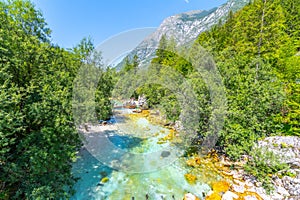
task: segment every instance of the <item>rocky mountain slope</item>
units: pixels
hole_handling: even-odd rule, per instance
[[[166,18],[158,28],[156,31],[146,38],[130,53],[129,52],[129,57],[133,57],[133,55],[137,55],[141,61],[145,61],[150,60],[153,56],[161,38],[164,34],[168,39],[173,38],[178,45],[184,45],[194,41],[198,35],[202,32],[207,30],[214,25],[220,22],[220,21],[224,21],[230,12],[230,11],[234,12],[240,9],[250,1],[248,0],[229,0],[228,2],[222,5],[218,8],[214,8],[208,11],[204,10],[197,10],[179,14]]]

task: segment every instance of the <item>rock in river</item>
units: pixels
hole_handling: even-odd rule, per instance
[[[166,157],[170,156],[171,153],[168,151],[162,151],[161,156],[161,157],[165,158],[163,157]]]

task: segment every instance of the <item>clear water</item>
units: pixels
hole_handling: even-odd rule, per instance
[[[198,180],[196,184],[191,185],[186,181],[184,175],[190,171],[185,165],[183,160],[178,159],[171,163],[169,163],[163,167],[154,171],[145,173],[133,173],[120,170],[115,170],[103,164],[84,148],[80,151],[78,159],[73,166],[73,176],[80,178],[74,187],[76,194],[70,199],[77,200],[121,200],[125,199],[132,200],[132,199],[139,200],[147,199],[152,200],[159,200],[163,199],[170,200],[181,200],[186,192],[190,192],[202,198],[203,193],[210,192],[210,187],[206,184]],[[169,131],[157,125],[152,124],[145,118],[140,118],[136,120],[127,119],[121,120],[117,121],[118,130],[110,131],[107,136],[112,143],[121,149],[136,154],[143,154],[146,156],[150,153],[165,149],[171,143],[158,144],[159,139],[165,136]],[[140,163],[135,159],[128,158],[127,162],[136,165],[145,165],[145,163]],[[163,162],[168,158],[160,157],[155,159],[156,162]],[[106,176],[110,179],[104,183],[100,181]],[[98,151],[103,151],[104,146],[99,146]],[[109,151],[106,154],[114,153]]]

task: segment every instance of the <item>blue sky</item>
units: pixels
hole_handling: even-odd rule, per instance
[[[226,0],[31,0],[36,4],[37,8],[41,10],[48,24],[52,31],[52,42],[58,44],[63,47],[70,48],[76,45],[84,37],[90,36],[93,38],[95,45],[97,45],[106,39],[121,32],[136,28],[151,27],[158,27],[164,18],[175,14],[192,10],[207,10],[220,5],[226,2]]]

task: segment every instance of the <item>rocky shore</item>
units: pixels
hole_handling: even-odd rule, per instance
[[[289,169],[281,171],[275,174],[270,175],[271,177],[271,182],[274,189],[270,194],[262,187],[262,183],[258,181],[255,177],[248,174],[243,170],[243,165],[245,165],[246,161],[249,157],[245,156],[245,160],[238,162],[232,162],[223,156],[219,159],[218,166],[219,172],[224,176],[224,181],[221,181],[212,185],[212,191],[204,197],[207,200],[258,200],[300,200],[300,137],[294,136],[275,136],[273,137],[269,137],[259,141],[255,148],[265,148],[280,157],[281,161],[289,165]],[[185,195],[184,200],[199,200],[199,198],[189,193]],[[236,166],[234,169],[228,170],[231,166]]]
[[[271,179],[271,183],[274,189],[270,194],[263,187],[263,183],[258,180],[254,176],[250,175],[244,171],[244,166],[250,158],[249,156],[244,156],[243,160],[238,162],[233,162],[224,156],[218,156],[214,153],[207,157],[200,157],[194,156],[187,159],[186,164],[192,168],[197,168],[201,165],[205,165],[205,163],[214,163],[215,172],[216,170],[224,178],[218,182],[211,183],[211,192],[205,194],[200,198],[188,192],[184,197],[184,200],[202,200],[202,198],[208,200],[288,200],[300,200],[300,137],[294,136],[275,136],[263,139],[256,144],[254,148],[266,149],[272,152],[279,157],[281,161],[289,165],[289,169],[281,171],[275,174],[270,174]],[[158,111],[147,111],[139,112],[139,115],[147,118],[154,123],[161,124],[170,128],[170,130],[180,131],[183,128],[180,122],[169,124],[163,119]],[[86,133],[93,132],[101,132],[107,130],[117,130],[118,128],[113,124],[102,124],[95,126],[89,126],[89,131],[87,131],[82,127],[81,131]],[[194,177],[191,173],[186,177]]]
[[[290,169],[282,171],[276,174],[271,175],[271,181],[274,189],[270,194],[263,188],[263,184],[254,177],[245,172],[243,168],[250,156],[244,156],[244,161],[236,162],[232,162],[224,156],[220,157],[218,162],[219,168],[215,170],[226,169],[228,170],[220,170],[223,176],[229,184],[227,190],[221,191],[215,188],[220,198],[214,195],[215,194],[213,186],[211,193],[206,195],[205,200],[235,200],[233,199],[242,200],[300,200],[300,137],[294,136],[276,136],[272,137],[268,137],[258,142],[255,148],[263,148],[274,153],[275,155],[279,156],[281,161],[289,165]],[[150,117],[150,120],[160,124],[165,123],[164,117],[162,117],[159,111],[151,110],[146,117]],[[166,125],[178,132],[182,131],[182,125],[179,120],[174,123]],[[184,200],[197,200],[199,198],[189,193],[184,196]],[[235,169],[230,170],[230,166],[236,166]],[[211,159],[210,162],[214,162]]]

